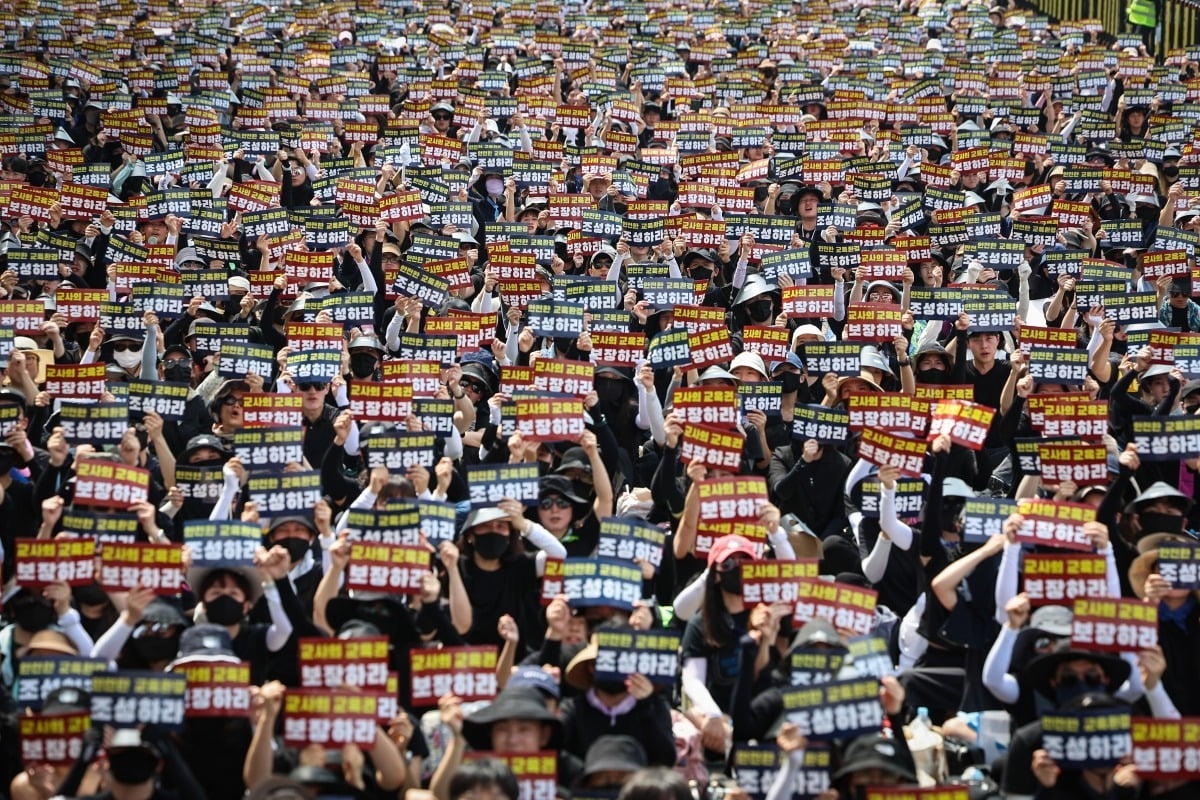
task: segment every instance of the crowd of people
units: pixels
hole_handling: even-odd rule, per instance
[[[0,793],[10,798],[268,798],[741,800],[940,798],[1189,798],[1200,780],[1200,533],[1200,308],[1193,274],[1200,233],[1199,52],[1153,53],[1153,30],[1105,31],[1097,20],[1050,20],[1033,5],[950,0],[745,2],[193,3],[67,0],[8,8],[1,62],[0,493],[4,628],[0,628]]]

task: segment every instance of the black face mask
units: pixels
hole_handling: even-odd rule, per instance
[[[239,623],[245,615],[243,603],[228,595],[221,595],[212,601],[205,603],[205,615],[210,623],[227,626]]]
[[[1180,533],[1183,528],[1184,517],[1180,515],[1151,512],[1139,512],[1138,521],[1143,535],[1157,532],[1172,533]]]
[[[274,543],[275,545],[282,546],[288,553],[291,564],[295,564],[301,560],[311,547],[311,543],[308,540],[294,537],[290,537]]]
[[[178,651],[179,637],[163,638],[148,636],[132,639],[132,646],[135,653],[147,663],[151,663],[163,661],[170,661]]]
[[[623,693],[627,690],[623,681],[595,681],[594,688],[599,691],[614,695]]]
[[[360,354],[351,354],[350,359],[350,366],[352,374],[357,378],[364,379],[371,377],[374,373],[377,365],[377,357],[373,354]]]
[[[750,303],[746,305],[746,310],[749,317],[756,321],[765,321],[770,320],[773,308],[773,303],[769,300],[763,300]]]
[[[1175,165],[1164,165],[1162,169],[1164,176],[1172,178],[1177,177],[1179,173],[1179,167],[1176,163]]]
[[[82,605],[100,605],[108,602],[108,596],[94,581],[93,583],[75,587],[73,588],[72,592],[76,601]]]
[[[787,394],[797,392],[801,384],[801,374],[790,372],[784,372],[778,377],[782,383],[782,393]]]
[[[1138,207],[1135,213],[1137,218],[1143,221],[1153,221],[1157,220],[1160,214],[1159,209],[1151,207]]]
[[[573,480],[572,485],[574,493],[579,497],[589,500],[594,499],[594,485],[585,482]]]
[[[740,568],[718,573],[719,585],[722,590],[731,594],[738,595],[742,594],[742,580]]]
[[[158,764],[158,757],[148,750],[139,748],[122,751],[117,751],[108,754],[109,767],[115,781],[123,784],[132,785],[141,784],[152,778],[155,774]]]
[[[199,468],[218,468],[222,467],[226,460],[218,457],[218,458],[207,459],[199,461],[190,462],[188,466]]]
[[[595,381],[595,388],[602,404],[608,407],[614,406],[620,403],[625,397],[625,384],[624,380],[600,379]]]
[[[1067,676],[1055,686],[1055,697],[1058,707],[1062,708],[1075,699],[1089,693],[1104,692],[1105,686],[1097,673],[1096,680],[1081,680],[1075,675]]]
[[[53,607],[45,601],[39,599],[15,610],[14,615],[17,624],[24,630],[31,633],[35,633],[46,629],[57,620],[57,616]]]
[[[191,375],[191,366],[178,364],[169,366],[164,369],[164,376],[167,381],[182,383],[189,383]]]
[[[917,383],[927,383],[936,384],[941,383],[945,380],[946,372],[940,369],[927,369],[914,372]]]
[[[710,280],[713,274],[713,269],[709,266],[694,266],[688,270],[689,276],[694,280]]]
[[[509,536],[502,534],[490,533],[474,534],[474,550],[484,559],[499,559],[509,548]]]

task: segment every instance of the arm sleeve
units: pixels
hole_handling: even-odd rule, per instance
[[[873,585],[883,580],[892,547],[892,542],[883,536],[878,536],[872,549],[868,556],[862,560],[862,567],[864,575]]]
[[[90,652],[91,658],[101,658],[114,663],[124,645],[131,635],[134,629],[126,623],[123,618],[119,617],[96,641]]]
[[[776,773],[773,781],[767,792],[765,800],[788,800],[793,796],[796,780],[804,763],[805,751],[801,749],[789,752],[781,767]]]
[[[683,669],[682,685],[684,693],[695,708],[701,713],[708,717],[715,717],[722,716],[722,711],[709,692],[706,684],[707,670],[707,663],[704,658],[692,657],[686,660]]]
[[[690,583],[678,592],[673,601],[673,611],[675,616],[684,621],[690,620],[700,609],[704,596],[704,589],[708,582],[708,569],[706,568]]]
[[[274,585],[269,585],[264,588],[264,593],[271,619],[271,624],[267,631],[266,641],[268,650],[273,653],[279,651],[285,646],[293,631],[293,623],[284,610],[279,589]]]
[[[239,488],[239,482],[236,474],[231,471],[223,472],[224,481],[220,495],[209,516],[209,520],[223,520],[228,519],[232,508],[234,498]]]
[[[982,677],[983,685],[1000,701],[1011,705],[1019,699],[1020,692],[1018,680],[1007,671],[1011,663],[1013,647],[1018,633],[1005,625],[1001,629],[984,662]]]
[[[1018,582],[1018,565],[1021,557],[1022,549],[1020,543],[1008,543],[1004,548],[998,571],[994,595],[995,601],[995,618],[997,623],[1003,626],[1007,620],[1007,614],[1004,609],[1007,602],[1017,594]]]
[[[889,489],[884,488],[881,483],[880,494],[881,501],[880,508],[880,528],[899,549],[907,551],[911,547],[913,538],[912,528],[898,519],[895,509],[895,488]]]
[[[782,527],[776,527],[775,530],[767,535],[768,542],[771,546],[777,560],[789,561],[795,559],[796,555],[786,532]]]
[[[142,354],[140,378],[145,381],[154,381],[158,379],[157,366],[158,359],[157,346],[157,326],[152,326],[147,329],[142,349]]]
[[[80,653],[91,652],[94,645],[92,638],[82,626],[79,612],[72,608],[58,618],[57,623],[62,632],[72,643],[76,647],[76,651]]]

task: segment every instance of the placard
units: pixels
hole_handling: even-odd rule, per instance
[[[1048,484],[1055,484],[1070,480],[1080,486],[1095,485],[1107,485],[1110,479],[1107,460],[1107,450],[1102,443],[1094,444],[1057,442],[1039,444],[1038,455],[1043,481]]]
[[[185,699],[185,718],[211,718],[246,717],[250,715],[251,694],[250,690],[251,670],[250,663],[245,661],[234,663],[190,659],[172,665],[171,673],[184,675],[188,684]]]
[[[347,511],[346,526],[353,540],[414,547],[421,545],[421,514],[415,503],[407,501],[390,501],[385,509],[358,509],[352,508]]]
[[[146,381],[137,379],[129,381],[128,408],[130,415],[135,419],[140,419],[147,411],[159,414],[165,422],[178,422],[183,419],[190,389],[189,385],[184,383],[161,381]]]
[[[27,589],[40,589],[57,582],[63,582],[75,587],[92,583],[96,549],[94,540],[85,538],[67,538],[45,539],[19,538],[15,540],[16,554],[15,576],[17,584]]]
[[[597,558],[566,558],[563,564],[561,593],[565,595],[573,608],[601,606],[632,610],[634,603],[642,598],[642,573],[640,567],[620,560]]]
[[[108,461],[85,458],[77,461],[74,494],[74,504],[82,506],[92,506],[125,510],[134,504],[147,500],[150,478],[148,470]]]
[[[554,442],[559,441],[578,441],[585,429],[582,401],[578,397],[558,398],[519,397],[515,399],[517,426],[517,430],[526,441]]]
[[[1157,571],[1159,575],[1170,583],[1172,589],[1191,589],[1200,588],[1200,546],[1191,543],[1175,542],[1162,542],[1158,549],[1158,562]]]
[[[1086,349],[1032,346],[1029,350],[1029,373],[1036,383],[1055,383],[1076,386],[1080,386],[1084,384],[1089,366],[1090,358]]]
[[[248,470],[263,468],[277,469],[281,466],[293,463],[302,464],[304,460],[303,451],[303,428],[272,428],[244,429],[235,432],[233,448],[236,456]]]
[[[1200,775],[1200,717],[1186,717],[1179,719],[1166,719],[1147,717],[1132,717],[1130,726],[1133,762],[1140,778],[1147,780],[1193,780]]]
[[[386,592],[393,594],[421,594],[424,575],[429,573],[430,553],[425,547],[412,547],[369,542],[354,542],[351,546],[350,562],[346,574],[346,587],[352,590]]]
[[[1135,599],[1082,598],[1074,601],[1071,634],[1071,646],[1075,648],[1113,652],[1134,652],[1156,646],[1158,642],[1158,606]]]
[[[852,630],[860,634],[867,634],[875,627],[875,609],[878,593],[873,590],[836,582],[817,579],[800,579],[797,588],[798,596],[793,617],[793,625],[799,625],[818,617],[826,619],[837,628]]]
[[[129,408],[125,402],[82,403],[74,402],[62,402],[59,412],[60,425],[68,441],[86,442],[98,445],[111,445],[119,443],[129,428]]]
[[[74,688],[90,693],[92,689],[91,679],[93,674],[106,670],[109,664],[106,659],[64,655],[46,656],[27,655],[17,665],[16,702],[19,708],[41,709],[47,697],[54,691],[61,688]]]
[[[723,386],[678,387],[672,396],[672,406],[675,413],[684,424],[706,425],[728,429],[736,427],[739,421],[739,415],[736,403],[736,391],[733,387]]]
[[[1138,416],[1133,418],[1132,440],[1137,445],[1139,458],[1148,461],[1175,461],[1193,458],[1200,455],[1200,416],[1192,415],[1179,415],[1175,416]]]
[[[101,559],[97,581],[106,592],[120,592],[129,591],[136,585],[153,590],[155,594],[167,596],[177,594],[182,590],[184,575],[184,555],[182,546],[175,544],[159,544],[144,542],[126,542],[122,543],[106,543],[101,552]]]
[[[91,728],[90,712],[82,711],[47,715],[24,716],[18,717],[21,759],[27,765],[41,764],[68,767],[81,755],[84,735]]]
[[[596,555],[602,558],[618,559],[631,562],[638,561],[650,564],[657,570],[661,565],[666,532],[661,528],[634,518],[608,517],[601,520]]]
[[[289,689],[284,698],[283,738],[286,746],[302,748],[310,744],[316,744],[331,748],[352,744],[364,750],[372,750],[377,734],[379,697],[366,693],[327,689]]]
[[[517,800],[552,800],[556,795],[558,783],[558,755],[556,751],[547,750],[529,754],[501,753],[490,751],[468,751],[464,757],[468,761],[486,758],[499,760],[505,763],[516,778],[519,792]]]
[[[1032,604],[1070,605],[1077,598],[1102,597],[1108,593],[1107,575],[1107,560],[1105,556],[1090,553],[1050,554],[1025,552],[1022,560],[1023,590]]]
[[[922,473],[928,446],[924,440],[911,439],[867,428],[861,434],[859,445],[859,457],[868,462],[880,466],[894,466],[900,470],[901,474],[911,477],[917,477]]]
[[[982,449],[996,412],[992,407],[964,400],[944,400],[936,403],[933,408],[928,437],[930,441],[941,435],[948,435],[953,443],[977,451]]]
[[[412,649],[409,653],[412,706],[417,707],[435,706],[442,695],[453,694],[466,703],[493,699],[497,691],[496,674],[497,652],[494,646],[452,646],[434,650]]]
[[[388,679],[389,637],[381,635],[340,639],[333,639],[325,637],[301,637],[298,641],[298,653],[301,686],[305,688],[321,688],[336,689],[346,686],[361,688],[386,688]]]
[[[244,490],[248,494],[251,501],[257,504],[261,517],[271,517],[298,514],[307,515],[322,498],[321,483],[321,473],[315,470],[285,471],[256,471],[248,477]]]
[[[811,739],[851,739],[863,733],[877,733],[882,729],[884,714],[879,699],[879,680],[872,678],[832,682],[812,687],[791,687],[782,690],[783,708],[789,722],[798,726],[801,734]]]
[[[838,376],[858,376],[860,371],[860,356],[862,345],[854,342],[809,342],[802,345],[800,352],[808,374],[822,377],[830,372]]]
[[[623,682],[629,676],[636,673],[645,677],[658,686],[674,686],[679,670],[679,650],[681,634],[657,630],[640,631],[631,629],[619,630],[604,629],[595,632],[598,649],[595,662],[595,681],[600,682]]]
[[[792,433],[793,441],[801,444],[808,439],[812,439],[823,445],[829,444],[838,445],[847,440],[849,433],[849,418],[846,410],[816,405],[796,405],[793,410],[793,426]]]
[[[1132,752],[1131,713],[1128,708],[1103,708],[1069,712],[1056,711],[1041,715],[1042,733],[1042,747],[1059,768],[1073,771],[1114,766]]]
[[[739,432],[706,425],[686,424],[680,447],[680,460],[684,463],[698,461],[712,468],[721,469],[736,473],[740,471],[744,441],[744,435]]]
[[[180,674],[146,671],[122,671],[116,672],[98,672],[92,675],[91,698],[91,719],[94,724],[106,724],[118,728],[153,725],[169,731],[182,729],[185,713],[186,677]]]
[[[471,506],[495,505],[505,498],[514,499],[526,505],[531,505],[537,503],[539,492],[540,471],[537,464],[516,463],[499,465],[468,465],[467,470]]]
[[[799,580],[804,579],[817,579],[819,572],[819,559],[801,559],[788,561],[772,560],[754,560],[741,563],[741,568],[743,601],[748,607],[756,604],[795,603],[799,600]]]

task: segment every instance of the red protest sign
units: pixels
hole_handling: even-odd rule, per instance
[[[794,285],[782,288],[782,311],[788,317],[801,317],[805,318],[832,317],[835,312],[834,285]]]
[[[963,400],[945,400],[935,403],[927,437],[931,440],[940,435],[948,435],[954,443],[976,451],[982,449],[996,410],[985,405]]]
[[[83,738],[91,726],[90,712],[85,710],[60,714],[38,715],[24,715],[19,717],[19,732],[22,760],[27,764],[47,764],[55,766],[66,766],[75,762],[82,749]]]
[[[819,574],[819,559],[805,559],[789,561],[771,560],[744,561],[741,567],[743,600],[749,607],[760,603],[771,604],[779,602],[794,603],[799,600],[799,581],[817,579]]]
[[[58,312],[63,313],[70,321],[87,322],[97,322],[100,318],[100,304],[109,301],[108,291],[101,289],[67,289],[61,288],[56,291],[55,296]]]
[[[290,322],[286,328],[287,346],[291,352],[301,352],[314,350],[341,349],[344,341],[343,326],[335,324],[302,323]]]
[[[386,688],[388,677],[388,637],[383,635],[342,640],[313,637],[303,637],[298,641],[301,685],[306,688],[328,688],[333,689],[343,686],[352,686],[360,688]]]
[[[1200,777],[1200,717],[1186,717],[1179,719],[1167,719],[1147,717],[1133,717],[1131,722],[1132,756],[1139,778],[1154,780],[1193,780]]]
[[[303,397],[298,394],[258,393],[249,393],[243,396],[243,425],[248,428],[267,427],[298,427],[302,425]]]
[[[1183,276],[1190,275],[1187,250],[1181,249],[1174,249],[1172,250],[1148,251],[1139,254],[1139,261],[1145,278],[1149,280],[1155,280],[1160,277],[1167,276]]]
[[[1070,480],[1080,486],[1093,485],[1106,485],[1109,481],[1106,447],[1102,444],[1064,443],[1043,443],[1038,445],[1038,453],[1043,481],[1049,484],[1055,484]]]
[[[790,341],[791,333],[788,329],[769,326],[747,326],[742,329],[743,350],[759,354],[766,362],[785,361],[790,350]]]
[[[699,503],[699,517],[704,520],[732,520],[753,521],[758,519],[768,498],[766,480],[760,476],[736,476],[730,477],[705,479],[697,484]]]
[[[677,389],[672,398],[673,409],[684,423],[711,425],[724,428],[735,428],[739,420],[739,411],[737,401],[737,391],[733,387],[711,386],[700,386]]]
[[[902,311],[900,305],[881,303],[858,303],[850,306],[847,310],[847,321],[844,331],[843,339],[848,341],[889,342],[902,335],[901,321]]]
[[[734,355],[730,329],[723,327],[717,327],[699,331],[688,336],[688,343],[693,367],[700,369],[710,365],[723,363],[732,359]]]
[[[304,284],[312,282],[328,282],[333,275],[333,258],[334,254],[332,250],[321,251],[289,250],[283,256],[283,268],[289,279],[289,283],[296,284]]]
[[[410,651],[411,696],[413,705],[419,707],[436,705],[439,697],[451,693],[467,702],[491,699],[497,692],[496,675],[497,650],[491,646],[458,646],[432,650],[414,649]]]
[[[1074,601],[1071,634],[1071,646],[1083,649],[1114,652],[1137,651],[1154,647],[1158,644],[1158,609],[1156,604],[1149,604],[1137,599],[1081,598]]]
[[[227,200],[227,207],[236,211],[246,212],[264,210],[278,206],[279,190],[279,185],[272,182],[258,181],[244,181],[232,185]]]
[[[23,300],[5,300],[0,302],[0,327],[10,328],[15,335],[40,334],[45,319],[44,315],[45,307],[40,300],[31,301]]]
[[[585,397],[593,389],[594,367],[592,363],[561,359],[538,358],[533,365],[533,387],[539,391],[557,394],[567,394],[577,397]]]
[[[792,623],[799,625],[816,618],[826,619],[837,628],[851,630],[860,635],[868,634],[875,627],[875,610],[878,594],[875,590],[818,579],[801,579],[797,581],[797,599]]]
[[[582,399],[576,397],[569,398],[520,398],[516,400],[517,429],[527,441],[577,441],[585,428],[584,424]]]
[[[160,595],[173,595],[181,591],[184,577],[183,546],[174,544],[158,544],[139,542],[106,542],[102,550],[98,581],[104,590],[113,592],[128,591],[137,584]]]
[[[885,248],[862,250],[859,257],[860,265],[867,270],[866,280],[872,280],[899,281],[903,279],[907,270],[907,252]]]
[[[185,697],[185,718],[223,718],[233,716],[248,716],[250,711],[250,662],[229,663],[195,660],[175,664],[171,671],[184,674],[187,679],[187,689]]]
[[[126,509],[135,503],[142,502],[148,499],[149,470],[117,463],[84,458],[77,462],[74,496],[74,505]]]
[[[1025,553],[1022,560],[1023,590],[1032,604],[1065,604],[1078,598],[1103,597],[1108,593],[1106,576],[1107,561],[1105,556],[1092,553],[1053,554]]]
[[[413,388],[410,384],[382,383],[356,380],[351,385],[349,395],[350,407],[355,418],[362,421],[405,422],[413,411]]]
[[[20,538],[16,540],[16,581],[21,586],[33,589],[44,587],[55,582],[64,582],[72,586],[89,584],[93,579],[95,551],[95,540],[89,538],[44,540]]]
[[[62,212],[62,218],[68,220],[76,220],[91,221],[99,217],[107,208],[108,190],[104,187],[64,182],[60,189],[61,198],[59,202]]]
[[[1107,433],[1108,417],[1108,403],[1104,401],[1061,399],[1061,395],[1050,395],[1043,408],[1040,430],[1045,437],[1068,437],[1089,440],[1101,439]]]
[[[686,424],[681,444],[680,457],[684,463],[698,461],[710,467],[735,472],[740,470],[744,440],[744,436],[740,432],[704,425]]]
[[[847,395],[847,407],[850,430],[859,431],[867,428],[894,433],[898,432],[923,433],[927,427],[928,419],[925,404],[915,402],[912,397],[901,392],[852,392]]]
[[[283,735],[286,746],[302,748],[312,743],[333,748],[352,743],[363,749],[372,749],[377,731],[378,697],[364,693],[326,689],[288,689],[284,699],[284,714]]]
[[[894,466],[900,470],[902,474],[913,478],[921,475],[928,446],[924,440],[911,439],[869,428],[863,430],[860,438],[859,457],[868,462],[880,466]]]
[[[591,333],[592,344],[591,359],[594,364],[601,366],[634,367],[644,358],[645,334],[641,332],[596,331]]]
[[[1063,549],[1091,552],[1093,548],[1091,541],[1083,532],[1084,523],[1095,520],[1095,509],[1089,505],[1062,501],[1034,499],[1023,499],[1018,502],[1018,513],[1024,517],[1025,522],[1017,534],[1017,541],[1033,544],[1047,545]]]
[[[104,362],[90,364],[51,364],[46,367],[46,380],[45,389],[54,399],[98,399],[106,390],[105,373],[106,367]]]
[[[467,760],[490,758],[498,759],[506,764],[517,779],[520,800],[551,800],[555,797],[558,783],[557,752],[548,750],[530,754],[502,753],[491,751],[472,751],[465,756]]]
[[[350,563],[347,569],[346,585],[350,590],[383,591],[395,594],[419,594],[422,590],[424,575],[429,572],[429,552],[423,548],[367,542],[353,542],[351,549]]]

